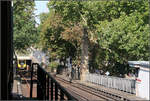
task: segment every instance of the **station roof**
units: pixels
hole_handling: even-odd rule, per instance
[[[17,56],[17,59],[22,60],[31,60],[31,57],[29,56]]]
[[[139,67],[150,68],[150,62],[148,61],[128,61],[129,65],[132,67]]]

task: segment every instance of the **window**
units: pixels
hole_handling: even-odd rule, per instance
[[[19,64],[24,65],[25,64],[25,60],[19,60]]]

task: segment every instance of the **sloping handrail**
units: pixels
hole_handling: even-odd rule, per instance
[[[58,96],[60,96],[60,100],[64,100],[66,98],[64,97],[65,95],[68,100],[78,100],[70,94],[69,95],[68,91],[57,82],[50,73],[49,73],[37,63],[33,63],[32,65],[31,74],[31,83],[30,94],[30,98],[32,98],[32,94],[33,82],[32,77],[33,79],[33,69],[34,65],[37,65],[37,99],[40,100],[49,100],[50,96],[52,101],[53,99],[53,91],[54,91],[53,89],[55,88],[55,100],[58,100]],[[49,96],[49,90],[50,92],[49,87],[51,90],[50,94],[51,93]],[[58,90],[60,91],[60,95],[58,94]],[[55,86],[54,85],[55,83]]]

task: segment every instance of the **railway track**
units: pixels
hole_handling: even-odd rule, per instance
[[[68,92],[79,100],[88,101],[94,100],[111,101],[118,101],[122,100],[127,101],[131,101],[129,100],[124,98],[118,95],[113,94],[102,90],[101,91],[95,88],[90,87],[76,82],[77,83],[70,83],[69,81],[57,76],[54,76],[54,77],[60,84],[66,88],[67,88]],[[27,90],[26,88],[26,93],[30,93],[30,78],[26,78],[25,75],[21,74],[19,74],[22,79],[21,81],[27,82],[25,83],[27,84],[23,86],[26,86]],[[33,77],[33,80],[36,79],[35,74]]]
[[[56,77],[56,81],[57,79],[62,85],[62,82],[64,86],[65,85],[70,85],[70,87],[68,86],[70,90],[71,89],[73,88],[72,87],[76,88],[90,94],[96,97],[98,97],[102,100],[104,100],[109,101],[107,100],[114,101],[121,101],[119,100],[129,101],[129,100],[117,95],[113,94],[103,91],[98,90],[84,85],[77,83],[71,83],[68,81],[56,76],[55,79]],[[87,101],[88,99],[86,95],[86,99],[84,96],[83,97],[81,93],[80,95],[78,93],[80,92],[74,92],[76,91],[72,90],[75,94],[79,95],[79,96],[85,98]],[[95,100],[94,98],[93,100]]]
[[[105,99],[103,99],[91,94],[92,93],[84,93],[86,92],[82,90],[77,88],[78,87],[75,87],[65,82],[63,82],[57,79],[57,80],[60,84],[66,88],[67,88],[67,90],[68,92],[79,100],[83,101],[87,101],[91,100],[89,101],[93,100],[101,100],[105,101]],[[79,92],[80,92],[80,93],[79,94]],[[94,99],[94,98],[95,98],[96,99]]]

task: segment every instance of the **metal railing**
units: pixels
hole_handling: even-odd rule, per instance
[[[35,67],[36,65],[37,67],[37,99],[40,100],[55,100],[53,99],[58,100],[76,100],[73,96],[66,91],[66,89],[65,89],[53,78],[51,74],[45,71],[39,64],[35,63],[32,64],[31,77],[30,94],[30,98],[32,98],[33,80],[32,81],[33,75],[33,70]]]
[[[123,91],[130,93],[135,94],[135,85],[136,81],[134,80],[123,78],[108,76],[98,74],[94,74],[88,73],[90,74],[86,74],[85,77],[86,78],[85,81],[93,83],[104,86],[110,88],[112,88]]]

